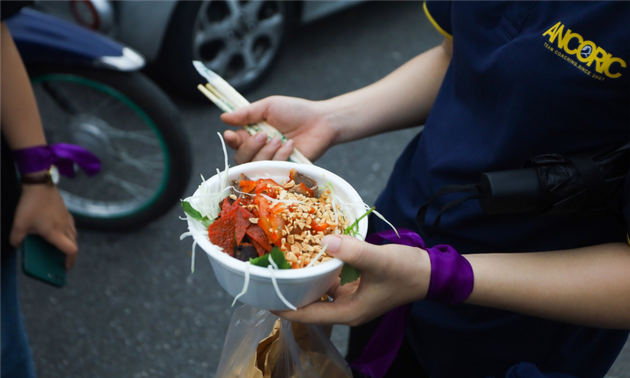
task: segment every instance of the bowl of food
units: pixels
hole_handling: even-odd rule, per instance
[[[343,262],[326,254],[321,238],[330,234],[348,234],[364,238],[367,230],[366,206],[352,186],[335,174],[317,166],[274,161],[262,161],[243,164],[220,173],[202,183],[192,196],[184,200],[189,232],[196,244],[206,252],[218,282],[228,293],[242,302],[255,307],[271,310],[284,310],[301,307],[320,299],[338,278],[343,266]]]

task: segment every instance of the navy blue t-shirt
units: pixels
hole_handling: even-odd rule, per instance
[[[425,9],[429,18],[441,32],[454,41],[451,62],[423,132],[409,144],[397,162],[387,186],[375,205],[396,226],[416,230],[415,217],[418,210],[437,190],[447,185],[476,183],[481,173],[520,168],[527,159],[541,154],[554,153],[571,156],[625,143],[630,140],[630,2],[549,2],[428,2]],[[521,362],[535,363],[543,372],[560,372],[580,377],[603,377],[628,338],[628,332],[576,326],[500,310],[465,304],[450,306],[421,301],[414,304],[408,337],[418,357],[431,377],[503,377],[509,367]],[[468,201],[442,215],[440,230],[436,236],[425,239],[428,245],[451,244],[461,253],[526,252],[555,250],[626,241],[626,234],[612,217],[545,216],[523,215],[484,216],[478,202]],[[437,208],[461,195],[443,196],[433,207]],[[382,222],[377,222],[376,230],[387,228]],[[430,211],[426,220],[433,220]]]

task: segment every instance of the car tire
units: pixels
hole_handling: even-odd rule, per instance
[[[203,99],[196,86],[204,81],[192,65],[192,60],[200,60],[209,68],[224,78],[239,92],[246,92],[259,84],[275,63],[295,22],[297,6],[291,2],[283,1],[251,1],[247,2],[210,0],[201,2],[193,1],[180,1],[171,18],[167,33],[154,69],[165,81],[185,96],[192,99]]]

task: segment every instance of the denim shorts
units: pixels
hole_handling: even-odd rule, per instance
[[[1,378],[34,378],[35,374],[32,357],[24,327],[20,310],[17,286],[17,253],[13,252],[2,261],[1,275]]]

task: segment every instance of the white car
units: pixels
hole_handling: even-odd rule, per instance
[[[226,0],[186,1],[116,1],[100,0],[44,1],[35,2],[36,8],[102,32],[132,47],[143,55],[149,63],[153,62],[158,73],[183,92],[197,96],[196,86],[199,82],[199,76],[191,64],[191,60],[200,60],[209,68],[226,79],[239,91],[246,91],[258,82],[269,70],[280,51],[293,26],[307,23],[361,1],[248,1]]]

